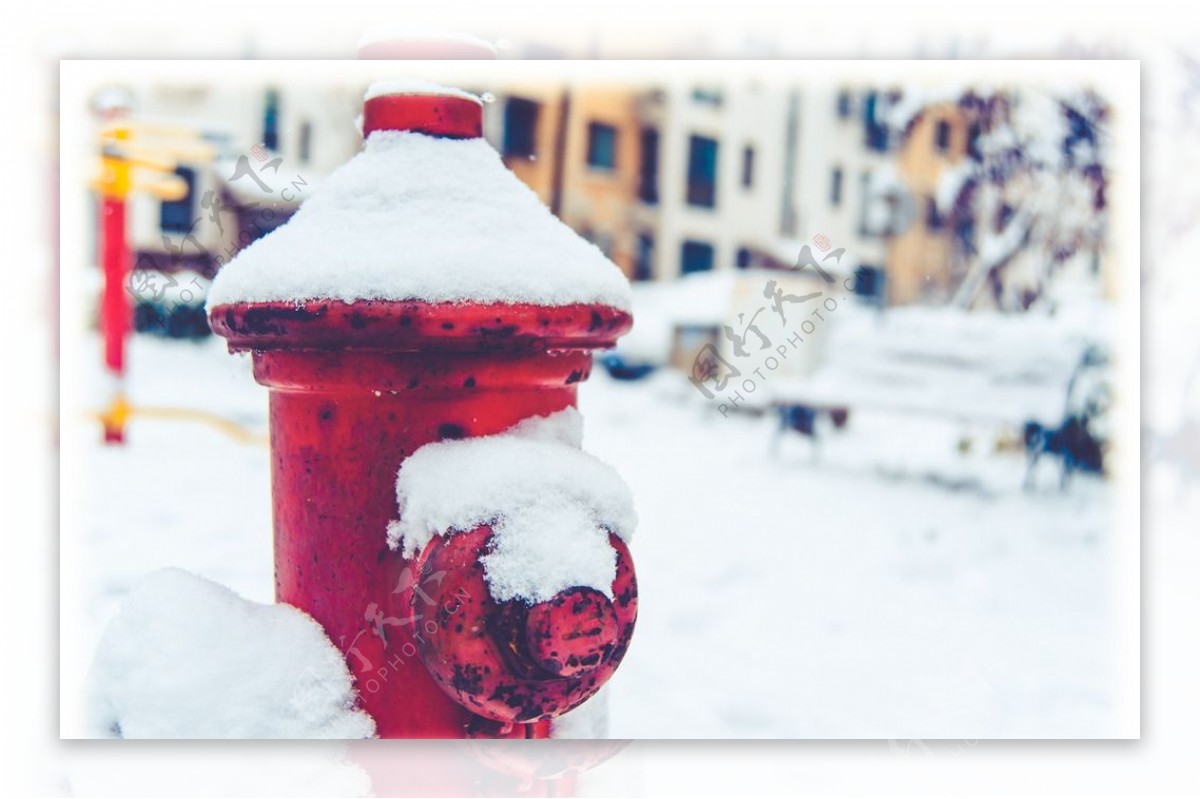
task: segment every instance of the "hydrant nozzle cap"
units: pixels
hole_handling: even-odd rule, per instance
[[[436,137],[459,139],[482,137],[482,100],[469,92],[424,81],[388,81],[373,84],[366,93],[364,100],[362,131],[364,139],[377,131],[413,131]]]

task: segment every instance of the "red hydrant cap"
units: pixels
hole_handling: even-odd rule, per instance
[[[482,137],[482,104],[479,98],[469,93],[421,81],[375,83],[366,94],[363,112],[362,134],[365,138],[377,131],[412,131],[432,136],[458,139]]]

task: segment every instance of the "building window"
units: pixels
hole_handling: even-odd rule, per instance
[[[944,225],[944,220],[937,203],[936,199],[929,196],[926,200],[926,226],[929,231],[940,231]]]
[[[854,293],[860,297],[872,302],[882,305],[885,298],[886,274],[882,267],[867,265],[861,265],[856,268],[855,273]]]
[[[279,94],[276,90],[272,89],[266,92],[264,101],[262,143],[265,148],[277,152],[279,148]]]
[[[694,135],[690,137],[688,161],[686,201],[690,205],[709,208],[715,207],[718,146],[717,140]]]
[[[504,109],[504,126],[502,146],[503,156],[529,157],[534,155],[536,150],[536,129],[539,111],[539,103],[524,98],[512,97],[507,99]]]
[[[310,121],[306,120],[300,125],[298,140],[298,158],[301,164],[306,164],[310,163],[311,153],[312,125]]]
[[[634,281],[649,281],[653,275],[654,237],[649,233],[642,233],[638,235],[633,277]]]
[[[681,274],[687,274],[712,271],[716,252],[710,243],[691,240],[687,240],[683,244],[681,250]]]
[[[788,96],[785,131],[785,142],[783,172],[783,201],[781,205],[780,222],[779,228],[781,235],[790,238],[795,237],[798,226],[798,216],[796,198],[796,169],[798,158],[799,100],[797,91],[791,91]]]
[[[830,205],[835,208],[841,205],[843,193],[843,183],[844,179],[842,167],[834,167],[831,172],[830,185]]]
[[[870,215],[871,191],[871,173],[865,169],[860,175],[859,181],[860,183],[861,200],[859,230],[861,236],[865,236],[872,235],[881,231],[872,230]]]
[[[752,258],[752,253],[750,249],[744,246],[737,248],[735,262],[738,269],[746,269],[751,266]]]
[[[949,121],[942,119],[936,123],[935,132],[935,145],[938,152],[943,153],[948,152],[950,148],[951,128]]]
[[[836,104],[837,116],[841,119],[848,119],[851,115],[852,111],[851,102],[851,96],[849,90],[842,90],[837,94]]]
[[[638,196],[641,201],[648,204],[656,204],[659,198],[658,185],[659,135],[657,129],[650,127],[642,128],[640,139],[640,154]]]
[[[862,105],[865,145],[870,149],[880,152],[886,151],[888,146],[888,125],[883,112],[885,100],[876,92],[870,92],[866,96]]]
[[[597,169],[611,170],[615,169],[616,130],[613,126],[592,121],[588,126],[587,155],[587,165]]]
[[[186,194],[178,200],[165,200],[161,203],[160,216],[160,227],[162,231],[186,234],[190,233],[196,220],[195,205],[195,188],[196,174],[194,170],[185,166],[178,166],[175,170],[175,174],[187,184]]]
[[[754,172],[755,150],[752,146],[745,146],[742,152],[742,166],[741,183],[744,188],[750,188],[753,186]]]

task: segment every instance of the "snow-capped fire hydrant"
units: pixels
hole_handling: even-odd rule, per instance
[[[208,302],[211,325],[234,352],[252,352],[255,379],[269,388],[276,596],[313,616],[343,652],[380,737],[547,737],[551,719],[579,705],[604,684],[626,652],[636,615],[636,586],[628,551],[617,529],[606,534],[615,566],[611,585],[567,587],[542,601],[497,597],[482,580],[498,519],[431,537],[418,552],[388,545],[388,532],[406,512],[397,506],[397,470],[425,444],[497,435],[519,423],[575,407],[577,384],[590,375],[592,349],[610,347],[631,325],[628,284],[615,265],[553,217],[481,138],[482,103],[470,94],[419,82],[374,85],[367,95],[362,121],[365,150],[329,177],[288,223],[245,249],[217,278]],[[451,503],[461,490],[452,475],[440,500]]]

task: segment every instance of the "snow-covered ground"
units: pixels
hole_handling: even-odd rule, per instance
[[[847,430],[825,436],[818,449],[794,434],[772,452],[773,422],[768,417],[720,416],[679,373],[664,371],[641,383],[616,383],[599,371],[579,390],[587,450],[613,465],[633,489],[641,524],[631,546],[640,581],[639,622],[630,651],[609,689],[611,737],[744,737],[885,738],[1090,737],[1116,734],[1117,650],[1115,631],[1113,485],[1079,476],[1062,494],[1049,464],[1036,491],[1022,492],[1025,462],[1021,453],[959,452],[961,428],[947,422],[880,411],[853,414]],[[90,652],[130,586],[157,567],[178,566],[223,584],[250,600],[270,602],[273,591],[268,450],[209,425],[171,415],[134,416],[125,448],[103,448],[97,427],[88,431],[81,498],[83,626],[76,633]],[[266,432],[266,393],[252,380],[246,358],[227,355],[220,340],[190,344],[135,337],[130,350],[130,395],[137,407],[204,409]]]

